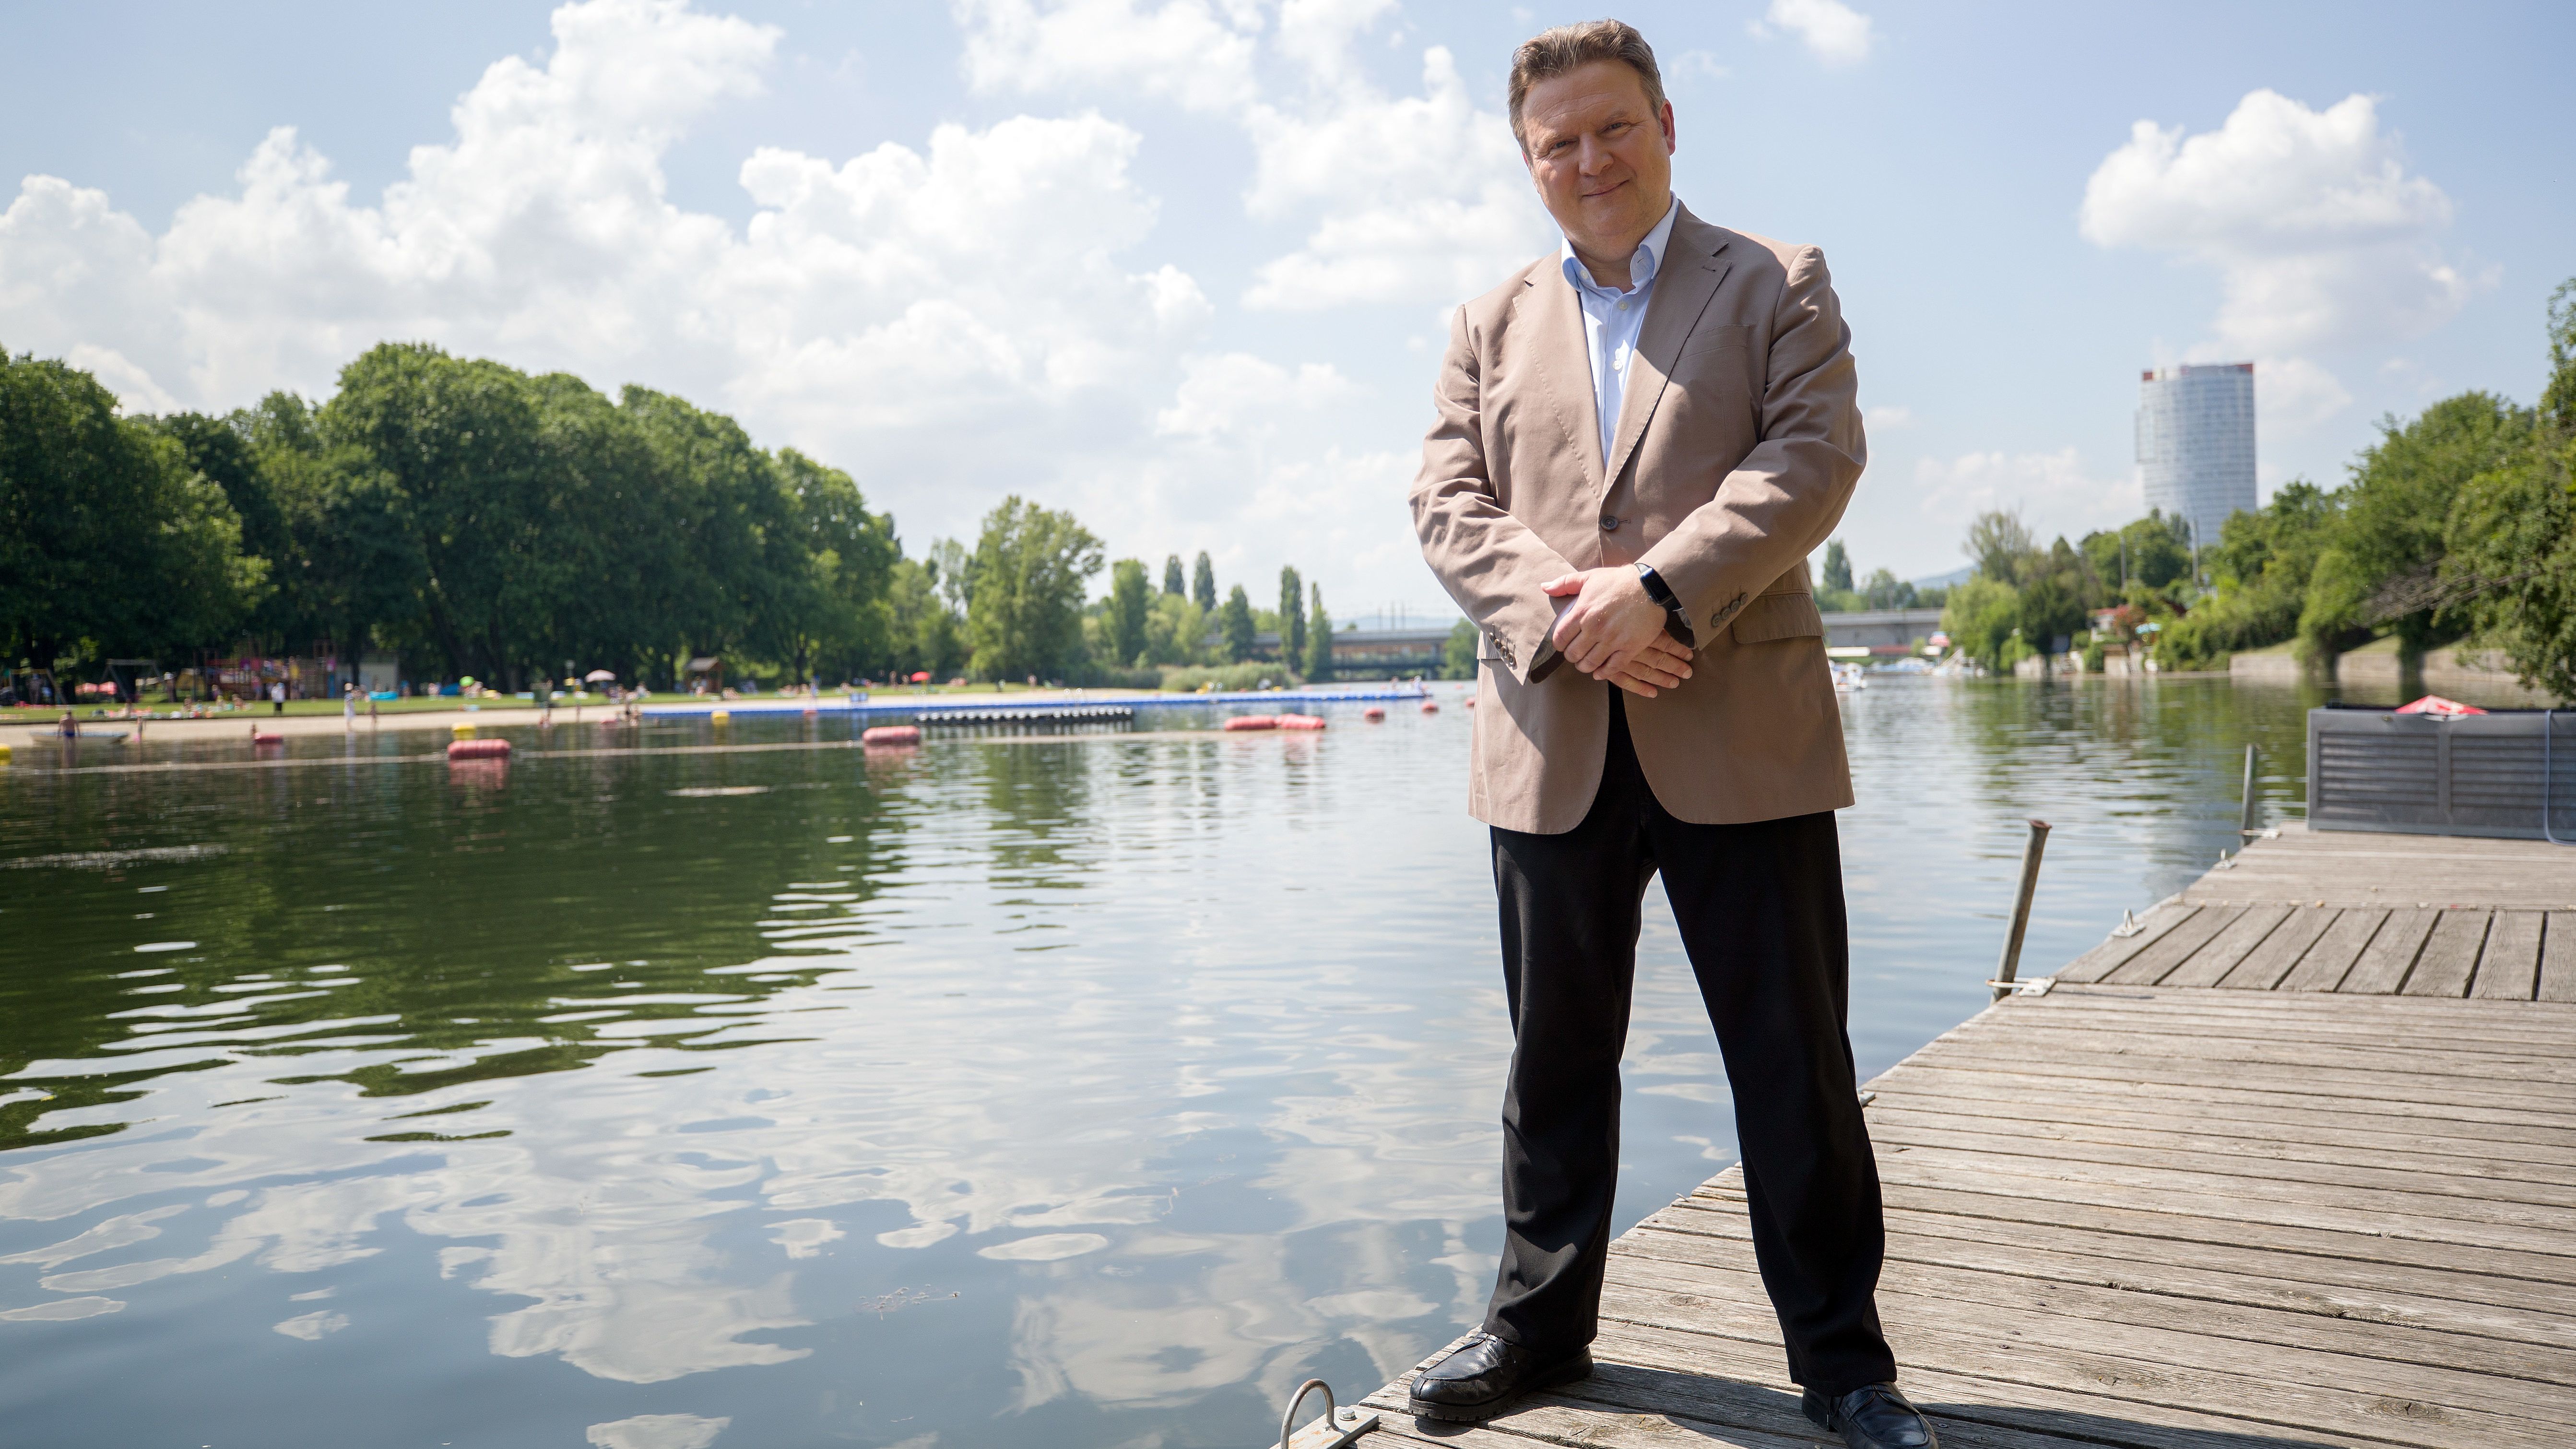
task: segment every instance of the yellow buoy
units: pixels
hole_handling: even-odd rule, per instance
[[[451,728],[453,736],[460,739],[472,738],[476,736],[477,727],[474,722],[461,721],[453,724]]]
[[[10,761],[13,747],[5,743],[0,743],[0,765],[5,765]]]
[[[730,711],[720,708],[712,711],[711,720],[720,724],[728,722],[730,718]]]

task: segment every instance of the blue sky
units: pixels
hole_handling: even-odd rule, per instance
[[[1008,491],[1075,510],[1119,556],[1207,550],[1260,598],[1283,562],[1320,579],[1337,614],[1443,604],[1413,551],[1404,506],[1445,311],[1552,242],[1499,117],[1510,45],[1577,12],[1345,0],[976,0],[947,7],[588,0],[587,4],[6,6],[0,72],[17,121],[0,134],[0,345],[91,365],[136,408],[235,407],[278,385],[322,396],[347,357],[383,336],[679,392],[850,470],[915,547],[960,532]],[[2561,6],[1914,6],[1850,0],[1628,7],[1663,58],[1680,124],[1677,189],[1711,221],[1825,247],[1855,333],[1874,456],[1843,531],[1861,568],[1945,573],[1977,508],[2018,505],[2044,536],[2102,526],[2137,512],[2130,428],[2138,369],[2175,360],[2257,360],[2263,478],[2336,481],[2379,417],[2475,386],[2530,400],[2541,376],[2544,298],[2576,269],[2576,199],[2559,133],[2576,12]]]

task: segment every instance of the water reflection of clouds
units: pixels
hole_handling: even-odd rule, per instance
[[[1357,1350],[1380,1375],[1398,1371],[1482,1310],[1497,1238],[1495,1116],[1508,1049],[1481,832],[1456,818],[1453,754],[1363,750],[1328,741],[952,746],[862,766],[872,823],[722,905],[673,900],[727,934],[686,943],[705,962],[685,974],[561,978],[518,1028],[423,1041],[354,974],[318,1017],[314,975],[240,973],[199,1007],[120,999],[120,1041],[24,1075],[161,1073],[69,1120],[132,1124],[115,1136],[0,1157],[0,1219],[59,1221],[63,1230],[0,1263],[0,1314],[165,1311],[149,1293],[246,1263],[311,1282],[418,1240],[444,1276],[486,1301],[484,1350],[506,1358],[553,1358],[602,1383],[645,1384],[852,1352],[826,1331],[899,1280],[1005,1299],[980,1351],[1007,1362],[1012,1403],[1025,1410],[1063,1400],[1164,1410],[1233,1389],[1275,1404],[1326,1351]],[[1722,1069],[1659,899],[1651,902],[1631,1038],[1628,1154],[1676,1177],[1730,1151]],[[404,1301],[356,1295],[255,1320],[291,1337],[345,1342]],[[597,1444],[678,1445],[724,1420],[656,1413],[592,1425]],[[479,1076],[501,1054],[562,1049],[595,1049],[582,1070]],[[804,799],[786,793],[668,802],[702,811]],[[1854,817],[1855,857],[1898,873]],[[427,1090],[378,1098],[370,1072]]]
[[[1480,993],[1434,1042],[1404,1034],[1416,1013],[1337,1019],[1323,1008],[1379,999],[1345,971],[1282,993],[1256,962],[1169,973],[1097,956],[1026,971],[991,961],[870,963],[868,982],[831,975],[758,1001],[717,993],[636,992],[557,997],[549,1025],[579,1019],[594,1040],[793,1028],[804,1039],[659,1082],[622,1071],[472,1084],[402,1101],[449,1140],[370,1144],[343,1080],[368,1065],[433,1074],[544,1041],[509,1037],[432,1053],[351,1033],[395,1017],[259,1025],[259,1011],[318,988],[133,1013],[158,1067],[189,1047],[213,1052],[300,1034],[308,1083],[284,1101],[219,1110],[213,1104],[273,1092],[274,1063],[248,1058],[152,1083],[147,1111],[127,1103],[110,1115],[195,1124],[171,1139],[134,1132],[11,1173],[0,1187],[0,1214],[58,1219],[112,1207],[143,1190],[166,1195],[259,1181],[230,1211],[176,1202],[108,1218],[74,1239],[90,1255],[139,1244],[180,1213],[196,1224],[192,1250],[97,1268],[58,1265],[42,1286],[68,1294],[124,1290],[253,1258],[268,1270],[306,1275],[379,1252],[392,1223],[454,1245],[439,1254],[442,1274],[524,1305],[492,1315],[489,1348],[507,1356],[554,1355],[598,1377],[637,1383],[803,1355],[764,1337],[806,1324],[789,1267],[846,1235],[831,1209],[893,1203],[914,1225],[870,1236],[888,1249],[926,1249],[963,1234],[979,1256],[1035,1273],[1069,1272],[1153,1228],[1208,1164],[1173,1161],[1174,1146],[1251,1123],[1262,1161],[1225,1168],[1286,1204],[1290,1233],[1372,1216],[1441,1218],[1441,1244],[1490,1210],[1490,1097],[1501,1045],[1495,992]],[[1435,1263],[1428,1291],[1385,1288],[1386,1253],[1351,1253],[1303,1298],[1279,1292],[1279,1239],[1266,1233],[1195,1235],[1213,1247],[1178,1254],[1139,1240],[1143,1260],[1187,1265],[1181,1281],[1082,1275],[1079,1292],[1034,1294],[1014,1318],[1026,1375],[1108,1401],[1169,1402],[1233,1381],[1342,1322],[1452,1310],[1482,1287]],[[1097,887],[1119,854],[1234,844],[1189,822],[1112,839],[1085,819],[1060,772],[999,765],[970,783],[1015,825],[932,828],[876,915],[938,926],[998,905],[1030,926],[1067,927],[1057,871]],[[764,932],[809,948],[853,937],[853,922],[801,921],[857,899],[801,881],[772,895]],[[746,1210],[804,1214],[767,1225],[774,1272],[720,1242],[722,1220]],[[1222,945],[1233,932],[1197,929],[1227,903],[1202,896],[1176,942]],[[278,1331],[313,1338],[347,1321],[338,1308],[291,1317]],[[1144,859],[1139,877],[1192,878],[1171,861]],[[849,985],[871,986],[866,1019],[850,1015]],[[1175,1102],[1212,1099],[1227,1109],[1174,1111]],[[1413,1350],[1409,1338],[1376,1354],[1391,1364]],[[1266,1098],[1283,1076],[1306,1089]]]

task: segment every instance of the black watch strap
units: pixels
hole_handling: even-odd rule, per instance
[[[1667,619],[1666,632],[1687,648],[1696,648],[1696,639],[1683,606],[1670,587],[1650,565],[1639,563],[1635,565],[1642,584],[1650,599],[1666,611]]]

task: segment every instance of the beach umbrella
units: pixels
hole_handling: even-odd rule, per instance
[[[910,678],[910,682],[918,684],[927,683],[931,677],[928,671],[915,671]]]
[[[593,682],[614,681],[617,676],[611,671],[603,669],[596,669],[583,676],[584,682]]]

